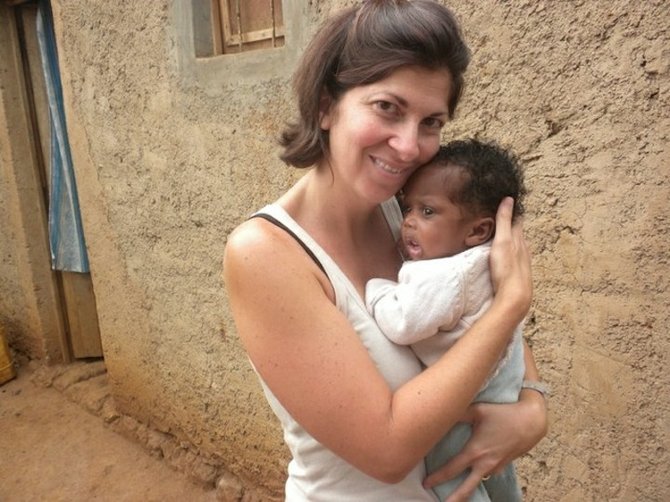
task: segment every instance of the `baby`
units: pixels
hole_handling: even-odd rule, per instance
[[[381,279],[371,279],[366,285],[366,305],[384,334],[395,343],[411,346],[426,367],[437,361],[489,307],[493,296],[489,267],[490,242],[495,232],[495,214],[500,203],[507,195],[514,198],[514,217],[523,213],[522,199],[525,193],[522,173],[514,156],[496,145],[475,140],[453,141],[442,147],[431,161],[417,170],[408,180],[400,196],[404,217],[399,244],[401,252],[406,260],[399,273],[398,282]],[[474,402],[506,403],[517,402],[525,371],[521,330],[518,326],[508,347],[488,380],[475,398]],[[521,495],[511,463],[503,473],[491,477],[479,485],[470,501],[521,501]],[[442,466],[460,451],[469,437],[471,430],[469,424],[457,423],[426,458],[429,474]],[[456,489],[469,473],[465,472],[456,478],[434,488],[442,501]]]

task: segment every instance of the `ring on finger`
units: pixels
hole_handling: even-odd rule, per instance
[[[486,480],[490,479],[491,475],[490,474],[488,475],[482,476],[482,481],[486,481]]]

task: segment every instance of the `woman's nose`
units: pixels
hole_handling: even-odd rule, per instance
[[[398,157],[404,162],[411,162],[416,160],[420,155],[418,127],[412,124],[406,123],[397,131],[389,141],[389,145],[398,153]]]

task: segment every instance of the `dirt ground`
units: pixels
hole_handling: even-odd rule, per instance
[[[76,365],[69,370],[54,373],[37,367],[23,366],[19,369],[17,378],[0,386],[0,502],[57,501],[217,501],[216,490],[204,488],[172,468],[164,461],[151,455],[138,444],[113,431],[106,423],[110,413],[92,413],[91,406],[101,411],[108,396],[103,374],[82,381],[80,367]]]

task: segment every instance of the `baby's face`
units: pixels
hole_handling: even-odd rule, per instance
[[[449,181],[444,169],[439,167],[426,166],[414,175],[404,187],[403,209],[404,219],[401,231],[401,248],[406,259],[414,260],[439,258],[455,255],[467,249],[465,240],[471,230],[474,219],[467,211],[451,202],[447,196],[445,182]]]

